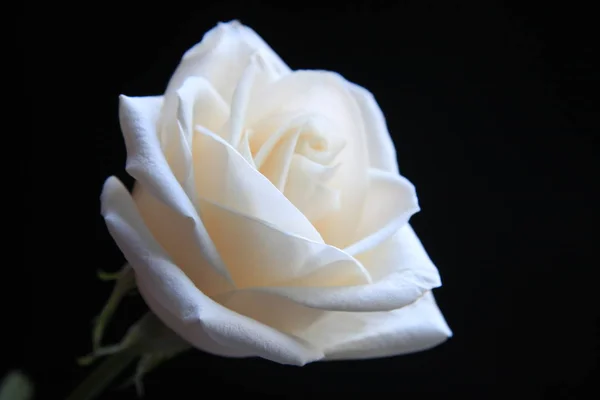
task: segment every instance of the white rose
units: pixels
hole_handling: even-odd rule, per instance
[[[139,290],[152,311],[168,326],[197,348],[219,355],[233,357],[259,356],[279,363],[301,365],[318,360],[371,358],[415,352],[443,343],[451,334],[430,290],[441,285],[439,275],[407,220],[419,210],[414,186],[398,173],[395,152],[381,111],[370,92],[329,71],[292,71],[254,31],[237,22],[221,23],[185,54],[162,97],[120,97],[120,119],[128,153],[127,170],[137,181],[132,196],[114,176],[106,180],[102,195],[102,212],[112,235],[134,270]]]

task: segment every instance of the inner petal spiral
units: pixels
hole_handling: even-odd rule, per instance
[[[328,186],[328,182],[334,175],[337,169],[335,159],[345,145],[344,140],[336,134],[331,123],[324,117],[316,114],[300,115],[284,114],[260,121],[253,128],[246,131],[252,156],[256,168],[276,186],[310,221],[317,221],[329,213],[339,209],[340,203],[339,191]]]

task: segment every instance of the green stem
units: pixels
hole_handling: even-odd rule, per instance
[[[116,353],[110,356],[106,359],[74,390],[66,400],[92,400],[98,397],[116,377],[140,355],[139,351],[133,347]]]

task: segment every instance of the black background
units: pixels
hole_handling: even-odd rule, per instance
[[[290,397],[323,394],[391,395],[414,399],[427,393],[442,395],[466,394],[572,398],[582,395],[597,361],[598,309],[595,305],[597,259],[585,251],[595,243],[591,228],[599,196],[591,190],[598,182],[592,171],[598,154],[593,142],[598,132],[598,109],[592,106],[593,67],[589,62],[594,45],[590,10],[500,2],[475,2],[459,6],[438,2],[373,2],[304,8],[262,3],[198,3],[194,9],[169,3],[153,9],[92,5],[30,10],[19,19],[21,30],[34,33],[22,36],[28,104],[35,110],[22,127],[35,131],[24,199],[26,208],[23,296],[28,307],[21,315],[18,357],[7,366],[20,368],[35,380],[39,399],[61,399],[90,371],[76,366],[75,358],[90,351],[90,323],[110,292],[111,285],[96,280],[96,269],[117,270],[124,260],[107,231],[99,212],[99,196],[104,179],[114,174],[130,185],[134,182],[124,173],[125,152],[117,117],[117,95],[161,95],[182,54],[219,21],[237,19],[255,29],[293,69],[331,69],[372,91],[384,112],[397,149],[401,172],[416,185],[422,210],[411,222],[441,273],[444,286],[434,293],[455,337],[433,350],[406,356],[371,361],[316,363],[301,368],[282,366],[259,359],[230,360],[194,351],[172,360],[145,378],[146,399],[227,397],[247,393]],[[126,326],[144,309],[140,300],[129,299],[106,338],[117,341]],[[106,392],[104,399],[132,398],[133,390]]]

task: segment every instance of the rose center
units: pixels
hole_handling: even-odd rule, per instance
[[[255,166],[267,178],[297,207],[313,222],[339,207],[339,192],[330,187],[329,183],[337,171],[337,159],[345,144],[327,119],[319,115],[301,115],[296,117],[282,116],[271,120],[263,121],[247,131],[248,141]]]

